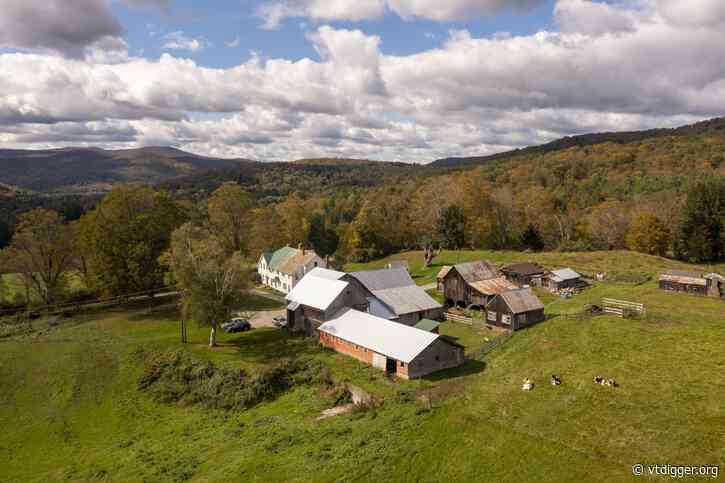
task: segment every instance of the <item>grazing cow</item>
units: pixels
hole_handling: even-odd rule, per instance
[[[525,378],[527,379],[524,379],[522,389],[524,391],[530,391],[533,389],[534,385],[533,380],[532,382],[529,378]]]
[[[551,378],[551,385],[556,386],[561,385],[561,380],[559,376],[557,375],[552,375]]]
[[[594,382],[595,384],[604,385],[604,383],[605,379],[603,377],[597,376],[594,378]]]

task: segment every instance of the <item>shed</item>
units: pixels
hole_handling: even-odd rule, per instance
[[[437,275],[437,290],[441,292],[443,292],[444,289],[443,280],[450,270],[451,270],[452,266],[443,266]]]
[[[659,278],[659,287],[664,290],[677,292],[681,292],[704,296],[708,294],[708,280],[700,273],[676,270],[670,270],[662,273]]]
[[[708,295],[714,297],[722,298],[725,297],[725,276],[715,273],[705,274],[704,277],[708,282]]]
[[[423,319],[414,326],[416,329],[423,330],[429,332],[439,334],[439,327],[441,324],[440,322],[428,319]]]
[[[547,284],[550,289],[555,290],[559,290],[569,288],[575,288],[581,286],[583,282],[579,273],[570,268],[565,268],[551,271],[547,278]]]
[[[524,263],[517,263],[508,265],[502,268],[501,271],[508,280],[520,286],[526,285],[541,286],[542,280],[546,274],[546,270],[538,264],[526,262]]]
[[[494,325],[506,328],[513,331],[526,327],[545,320],[544,305],[536,295],[529,288],[509,291],[496,295],[486,307],[486,316],[488,324]]]
[[[458,366],[464,362],[464,348],[436,334],[400,324],[352,309],[345,309],[334,318],[319,327],[319,332],[321,344],[336,351],[350,356],[372,366],[405,379],[419,378],[436,371]]]

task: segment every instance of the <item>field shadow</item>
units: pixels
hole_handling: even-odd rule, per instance
[[[465,363],[458,367],[447,369],[430,374],[422,379],[432,382],[439,382],[481,373],[485,371],[486,367],[486,363],[483,361],[475,359],[467,359]]]

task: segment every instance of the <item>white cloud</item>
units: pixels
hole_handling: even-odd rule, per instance
[[[199,38],[194,38],[186,36],[182,31],[176,31],[168,33],[164,37],[163,49],[168,50],[181,50],[188,51],[195,54],[211,45],[207,40],[201,37]]]
[[[225,42],[225,46],[229,48],[236,48],[240,46],[241,44],[241,39],[238,37],[236,37],[236,38],[230,41]]]
[[[284,0],[282,1],[269,1],[258,8],[257,13],[264,21],[262,29],[276,29],[285,18],[296,17],[306,17],[318,21],[357,21],[381,18],[385,13],[386,9],[405,19],[419,18],[440,21],[462,20],[475,16],[489,15],[505,9],[526,10],[543,3],[545,0]]]
[[[345,20],[356,21],[382,17],[385,11],[385,0],[287,0],[263,3],[257,10],[257,15],[263,19],[264,23],[261,28],[269,30],[277,29],[282,21],[286,18],[295,17],[308,17],[317,21]]]
[[[0,54],[0,72],[12,72],[13,76],[0,76],[0,141],[4,146],[27,147],[78,142],[124,147],[130,144],[172,144],[198,153],[275,160],[324,155],[419,161],[454,155],[485,154],[583,132],[625,130],[677,125],[721,114],[725,109],[725,31],[699,12],[681,13],[676,22],[660,0],[642,0],[636,8],[577,0],[559,0],[556,16],[563,31],[523,36],[505,35],[477,38],[466,31],[453,31],[441,47],[402,57],[381,53],[382,39],[358,31],[321,27],[306,36],[319,55],[319,60],[264,59],[254,55],[247,62],[227,69],[205,68],[195,61],[166,54],[155,60],[131,57],[70,59],[40,54]],[[719,6],[712,4],[714,17]]]

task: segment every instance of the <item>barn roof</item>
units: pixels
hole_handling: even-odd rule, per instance
[[[682,284],[706,286],[708,281],[699,273],[676,270],[670,270],[662,273],[659,278],[660,281],[665,281]]]
[[[279,249],[273,252],[269,252],[265,253],[265,260],[267,261],[268,267],[271,271],[279,271],[279,267],[289,258],[295,255],[298,251],[297,249],[287,246]]]
[[[497,277],[497,278],[479,281],[471,283],[470,286],[485,295],[493,295],[502,293],[508,291],[518,289],[518,286],[510,282],[504,277]]]
[[[344,309],[336,317],[320,326],[318,331],[326,333],[393,359],[406,363],[410,363],[424,350],[439,338],[439,335],[380,318],[369,314],[352,309]]]
[[[521,275],[526,276],[541,274],[545,272],[544,268],[539,265],[534,263],[525,262],[523,263],[517,263],[508,265],[502,268],[501,272],[509,273],[513,273]]]
[[[291,303],[293,302],[323,311],[327,309],[349,285],[348,283],[334,278],[334,272],[326,269],[316,268],[303,277],[287,295],[286,300]]]
[[[390,269],[396,269],[403,268],[407,270],[409,268],[409,264],[407,260],[394,260],[387,264],[387,268]]]
[[[529,289],[519,289],[502,293],[500,296],[511,310],[515,314],[544,309],[544,305],[534,293]]]
[[[384,269],[353,272],[350,275],[360,281],[368,290],[372,291],[415,285],[413,280],[407,270],[403,268],[394,268],[390,269]]]
[[[480,260],[482,261],[478,261],[458,264],[454,265],[455,270],[461,275],[464,280],[468,283],[495,278],[499,276],[497,268],[491,262]]]
[[[414,328],[431,332],[440,326],[441,324],[440,322],[429,319],[421,319],[414,327]]]
[[[438,309],[443,306],[425,292],[423,288],[416,285],[394,288],[383,290],[375,290],[372,294],[395,312],[398,316],[417,312]]]
[[[444,278],[453,267],[451,266],[443,266],[437,275],[437,279],[441,279]]]
[[[406,269],[383,269],[377,270],[355,272],[348,274],[361,283],[379,300],[393,311],[396,316],[417,312],[442,308],[441,304],[428,295],[422,287],[416,285]]]
[[[574,280],[580,278],[582,276],[571,268],[564,268],[552,271],[550,277],[553,280],[557,282],[561,282],[569,280]]]

